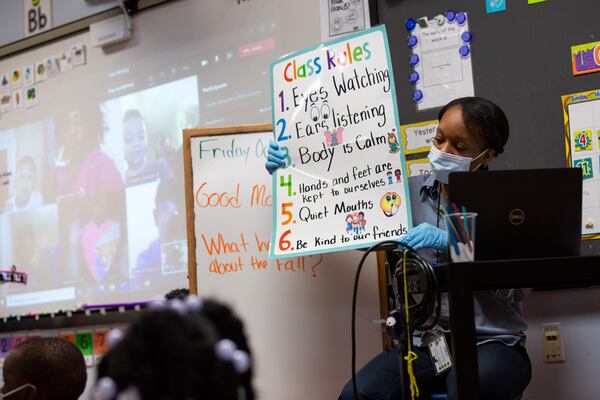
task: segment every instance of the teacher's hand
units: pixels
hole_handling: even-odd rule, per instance
[[[416,250],[428,248],[444,251],[447,250],[448,242],[448,236],[447,232],[428,223],[423,223],[418,225],[412,229],[406,234],[400,237],[399,241],[411,247]]]
[[[273,141],[269,144],[267,160],[265,166],[265,167],[270,175],[272,175],[274,171],[286,165],[286,159],[285,152],[280,150],[278,143]]]

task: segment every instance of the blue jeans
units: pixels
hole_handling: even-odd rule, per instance
[[[488,400],[515,400],[526,388],[531,378],[531,364],[525,348],[519,345],[511,347],[499,342],[491,342],[477,346],[479,372],[480,398]],[[398,348],[394,348],[379,354],[365,365],[357,374],[357,387],[364,400],[398,400],[402,398],[402,389],[400,383],[399,356]],[[425,348],[416,348],[417,358],[413,364],[415,374],[420,393],[419,399],[427,400],[432,393],[443,392],[452,392],[453,370],[445,372],[437,377],[428,352]],[[354,400],[351,380],[344,387],[338,400]],[[453,400],[453,396],[449,395],[448,399]]]

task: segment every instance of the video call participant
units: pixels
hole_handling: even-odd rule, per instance
[[[5,211],[20,211],[32,209],[39,207],[43,205],[43,198],[40,192],[36,191],[37,181],[37,170],[36,165],[32,157],[28,156],[23,156],[18,162],[16,167],[14,187],[15,194],[7,200],[5,207]]]

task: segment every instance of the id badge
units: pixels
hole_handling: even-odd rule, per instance
[[[444,335],[436,330],[428,334],[426,339],[425,339],[429,353],[437,375],[440,375],[452,367],[452,362],[449,349]]]

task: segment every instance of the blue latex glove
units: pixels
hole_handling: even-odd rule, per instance
[[[447,232],[428,223],[423,223],[416,226],[406,234],[400,237],[399,241],[408,245],[416,250],[428,248],[442,251],[446,251],[448,246],[448,236]]]
[[[269,174],[272,175],[274,171],[286,165],[286,156],[284,151],[280,150],[278,143],[273,141],[270,145],[268,149],[268,153],[267,160],[265,166]]]

